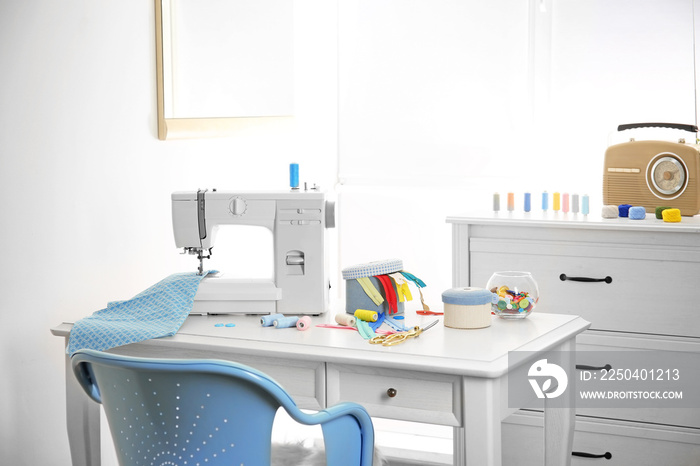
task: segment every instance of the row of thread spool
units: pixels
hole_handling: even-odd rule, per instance
[[[556,212],[561,211],[565,213],[571,212],[575,214],[580,212],[584,215],[588,215],[590,210],[589,203],[589,195],[580,196],[576,194],[562,193],[556,192],[552,194],[552,210]],[[532,198],[531,193],[527,192],[523,196],[523,208],[524,212],[530,212],[532,209]],[[511,192],[507,193],[507,211],[511,212],[515,210],[515,194]],[[549,194],[545,190],[541,196],[541,208],[543,212],[549,210]],[[500,193],[494,193],[493,198],[493,211],[498,212],[501,210]]]
[[[296,317],[298,316],[291,316],[287,317],[282,314],[272,314],[261,317],[261,325],[264,327],[274,327],[279,329],[284,328],[291,328],[296,327],[298,330],[303,331],[308,330],[311,326],[311,318],[308,316]]]
[[[622,204],[618,206],[614,205],[607,205],[603,206],[601,216],[606,219],[619,218],[629,218],[633,220],[641,220],[646,218],[646,208],[642,206],[633,206],[629,204]],[[666,222],[673,223],[681,222],[681,214],[679,209],[668,207],[656,207],[655,212],[656,219],[661,219]]]
[[[296,317],[298,316],[285,316],[281,314],[266,315],[261,317],[260,322],[263,327],[288,328],[296,327],[299,330],[303,331],[308,330],[311,326],[311,318],[308,316]],[[335,320],[340,325],[355,327],[357,318],[370,322],[376,322],[379,314],[375,311],[363,310],[358,309],[355,315],[341,314],[336,315]]]

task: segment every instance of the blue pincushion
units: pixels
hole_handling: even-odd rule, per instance
[[[452,288],[442,293],[442,301],[447,304],[468,305],[473,305],[490,304],[492,301],[492,293],[487,290],[478,288],[467,287],[463,288]]]

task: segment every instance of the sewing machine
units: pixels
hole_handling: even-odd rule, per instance
[[[308,190],[293,189],[288,192],[243,192],[199,190],[195,192],[176,192],[172,194],[172,219],[176,246],[199,258],[199,273],[203,273],[203,260],[210,257],[219,225],[256,225],[268,228],[273,233],[274,279],[230,279],[221,274],[209,275],[202,279],[194,302],[193,313],[226,314],[238,313],[249,314],[321,314],[327,311],[329,283],[327,276],[325,229],[335,227],[334,203],[327,201],[324,193],[315,188]]]

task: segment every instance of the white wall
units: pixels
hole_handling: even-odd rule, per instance
[[[299,162],[302,178],[329,187],[335,175],[336,131],[336,8],[333,2],[296,0],[299,15],[306,19],[295,40],[302,51],[298,56],[297,116],[293,130],[276,133],[263,129],[250,130],[231,138],[183,141],[160,141],[156,138],[154,9],[152,0],[91,0],[35,1],[0,0],[0,199],[0,237],[6,245],[0,270],[0,448],[0,463],[18,465],[70,465],[65,423],[63,342],[48,331],[63,321],[76,320],[106,306],[108,300],[129,298],[173,272],[196,269],[195,259],[178,255],[171,236],[169,195],[173,191],[200,187],[282,189],[288,184],[288,163]]]
[[[430,306],[440,309],[440,293],[450,286],[449,230],[443,216],[463,210],[488,208],[493,191],[566,190],[567,183],[580,183],[581,189],[598,189],[603,145],[597,144],[589,155],[565,146],[579,157],[591,157],[574,173],[561,169],[557,152],[545,143],[549,130],[536,132],[532,122],[521,126],[518,117],[531,99],[495,93],[502,85],[513,91],[524,85],[517,78],[491,84],[484,76],[470,77],[469,70],[495,67],[501,75],[511,68],[495,58],[488,47],[510,47],[503,39],[506,27],[529,42],[532,33],[521,21],[528,11],[517,10],[506,17],[485,2],[470,0],[357,1],[339,0],[341,17],[338,21],[336,1],[294,0],[303,27],[297,29],[295,124],[292,129],[257,128],[223,139],[162,142],[156,139],[153,3],[149,0],[32,0],[1,0],[0,11],[0,238],[4,247],[0,279],[0,462],[15,465],[70,465],[65,426],[64,403],[63,342],[49,333],[49,327],[88,315],[112,300],[129,298],[172,272],[194,269],[193,258],[178,256],[172,241],[169,198],[171,191],[202,187],[279,189],[287,184],[287,164],[294,160],[302,165],[302,178],[330,188],[336,181],[336,159],[340,152],[343,183],[337,186],[340,200],[341,266],[390,257],[402,257],[407,268],[428,281]],[[377,162],[386,173],[385,157],[404,157],[414,163],[398,177],[372,176],[347,161]],[[510,133],[491,135],[487,145],[481,130],[489,126],[479,116],[497,119],[504,112]],[[498,57],[514,57],[518,77],[529,64],[520,54],[532,52],[514,39],[513,48]],[[587,139],[589,128],[569,128],[560,123],[556,131],[570,131],[571,140]],[[432,59],[430,71],[405,77],[426,63],[396,59],[417,56]],[[596,118],[596,108],[576,117],[577,124]],[[569,83],[578,79],[554,68],[551,82],[562,76]],[[577,112],[557,101],[557,117]],[[379,40],[394,39],[391,57]],[[496,28],[493,38],[478,34],[491,26]],[[687,121],[687,110],[668,117]],[[463,171],[453,176],[449,163],[456,163]],[[462,131],[466,124],[475,124],[479,131]],[[429,21],[431,34],[419,33]],[[689,0],[674,0],[674,4],[690,5]],[[393,17],[391,34],[384,28]],[[442,77],[437,89],[431,80]]]

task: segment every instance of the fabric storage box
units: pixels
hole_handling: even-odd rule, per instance
[[[375,304],[371,298],[367,294],[357,280],[354,279],[346,280],[346,313],[355,315],[354,314],[357,309],[362,309],[390,314],[389,306],[386,299],[379,305]],[[368,277],[373,286],[378,290],[382,290],[380,282],[377,277]],[[405,306],[403,302],[397,302],[397,314],[403,314]],[[393,283],[394,289],[396,293],[396,287]]]
[[[420,289],[426,286],[424,282],[414,275],[404,270],[402,261],[398,259],[392,259],[351,266],[341,270],[346,284],[346,313],[353,314],[359,309],[374,311],[381,314],[383,311],[386,315],[403,314],[405,301],[413,300],[408,284],[412,283],[418,287],[424,311],[429,309],[423,301],[423,297]]]

